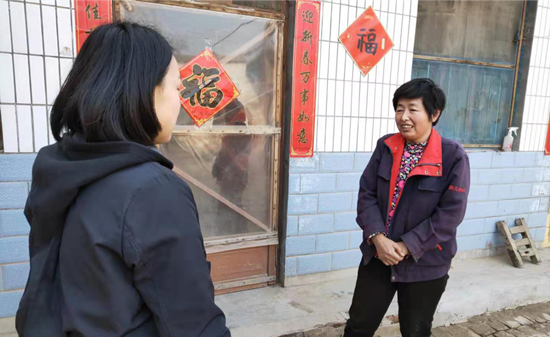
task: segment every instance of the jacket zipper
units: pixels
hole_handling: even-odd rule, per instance
[[[391,204],[392,195],[391,194],[393,189],[390,187],[390,195],[387,206],[386,212],[386,216],[384,225],[386,229],[389,229],[388,216],[389,218],[389,211]],[[393,153],[390,146],[388,144],[384,143],[392,155],[391,154],[392,160],[392,166],[391,166],[393,169],[393,164],[395,157],[394,159]],[[390,170],[390,184],[391,186],[391,176],[392,170]],[[388,238],[392,238],[388,230],[387,236],[388,234]]]

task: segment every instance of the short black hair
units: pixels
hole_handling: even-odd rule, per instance
[[[434,127],[438,123],[445,108],[446,102],[445,92],[432,80],[428,78],[417,78],[419,79],[414,79],[404,84],[398,88],[394,94],[393,101],[394,110],[396,110],[398,103],[401,98],[413,99],[417,98],[421,98],[425,109],[428,113],[431,121],[437,116],[437,111],[440,110],[440,117],[433,123]]]
[[[78,55],[53,105],[50,119],[53,137],[59,142],[64,132],[83,135],[87,142],[131,141],[146,145],[154,145],[154,140],[162,129],[157,117],[154,106],[154,89],[161,84],[166,74],[173,55],[173,50],[168,41],[152,28],[129,22],[118,22],[97,27],[88,37]]]

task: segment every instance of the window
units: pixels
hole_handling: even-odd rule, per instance
[[[279,82],[278,69],[280,65],[278,55],[281,45],[282,21],[259,17],[252,17],[197,9],[133,1],[131,10],[122,7],[121,15],[126,20],[152,25],[163,33],[175,48],[177,61],[183,65],[209,47],[241,93],[239,97],[198,129],[182,107],[172,142],[161,147],[161,151],[175,163],[176,171],[192,188],[200,214],[203,234],[207,241],[233,237],[272,234],[276,239],[276,193],[277,185],[275,160],[279,150],[280,136],[280,108],[277,103]]]
[[[517,37],[520,32],[524,1],[437,1],[420,1],[419,5],[412,78],[429,77],[441,86],[447,95],[447,106],[437,127],[443,136],[457,140],[466,146],[477,147],[498,147],[506,134],[511,118],[517,52],[519,43]]]

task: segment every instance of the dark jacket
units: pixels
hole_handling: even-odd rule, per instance
[[[87,336],[91,337],[214,336],[230,336],[223,312],[215,305],[213,288],[205,253],[196,206],[189,186],[171,171],[172,163],[154,149],[130,142],[86,143],[66,134],[59,143],[44,148],[39,152],[33,168],[33,180],[25,212],[31,227],[29,239],[31,266],[29,279],[16,318],[17,331],[21,337]]]
[[[392,282],[416,282],[436,279],[445,276],[450,268],[451,261],[457,252],[456,229],[464,218],[470,184],[470,171],[468,157],[459,143],[443,138],[433,129],[427,146],[421,159],[416,168],[411,171],[402,192],[389,229],[388,237],[396,242],[403,241],[409,248],[412,258],[407,258],[392,268]],[[358,202],[358,213],[357,222],[363,230],[363,242],[361,246],[364,264],[368,263],[375,254],[375,246],[366,241],[371,234],[385,232],[390,202],[396,182],[406,140],[399,134],[383,136],[378,142],[372,157],[361,178]]]

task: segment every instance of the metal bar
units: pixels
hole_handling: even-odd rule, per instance
[[[349,111],[349,127],[347,137],[344,137],[344,122],[346,118],[345,114],[348,113],[344,109],[345,103],[345,99],[342,99],[342,120],[341,143],[341,151],[344,147],[344,138],[347,138],[348,143],[347,144],[347,150],[350,151],[351,139],[351,124],[352,126],[351,117],[351,111]],[[350,87],[351,97],[353,93],[353,83],[346,81],[343,86],[343,95],[345,98],[346,86],[346,82]],[[347,63],[345,58],[344,62],[344,67],[343,74],[345,80],[347,73],[346,71]],[[347,8],[346,25],[348,25],[349,19],[350,6]],[[350,79],[353,80],[353,71]],[[353,64],[352,67],[353,69]]]
[[[259,227],[266,232],[270,232],[270,229],[264,224],[251,215],[222,196],[199,181],[175,166],[174,165],[173,171],[182,178],[196,186],[208,194],[224,204],[239,214]]]
[[[32,142],[32,147],[34,152],[38,152],[35,146],[35,141],[34,118],[34,109],[31,104],[34,103],[33,91],[32,76],[30,57],[29,55],[26,55],[27,59],[28,69],[28,76],[30,92],[31,111],[30,112],[31,116]],[[27,40],[27,52],[30,53],[29,31],[28,26],[27,3],[24,4],[25,21],[25,25]]]
[[[476,61],[464,60],[446,57],[439,57],[414,54],[412,58],[418,59],[432,61],[452,63],[463,64],[473,65],[478,66],[482,66],[498,68],[513,69],[517,66],[511,65],[500,64],[488,62]]]
[[[216,291],[221,290],[240,287],[248,285],[250,285],[269,282],[276,281],[276,277],[274,276],[263,276],[261,277],[256,277],[238,281],[226,282],[214,283],[214,288]]]
[[[325,97],[325,110],[328,114],[328,101],[329,85],[329,81],[330,73],[329,75],[331,56],[331,45],[328,45],[327,69],[327,81]],[[330,3],[331,7],[329,13],[330,20],[329,21],[329,33],[328,35],[330,40],[332,37],[332,29],[333,25],[332,23],[335,3]],[[327,147],[328,137],[327,138],[328,123],[329,119],[325,117],[325,127],[323,144],[323,151],[327,151]],[[329,4],[326,2],[325,6]],[[318,151],[318,147],[315,149]],[[338,45],[335,46],[338,48]]]
[[[8,16],[10,28],[11,49],[12,53],[11,55],[13,75],[14,97],[15,113],[17,141],[17,152],[20,152],[19,129],[18,113],[17,108],[18,100],[16,80],[15,65],[14,44],[13,33],[13,29],[11,13],[11,1],[8,1]],[[27,38],[28,40],[28,35]],[[29,71],[30,73],[30,68]]]
[[[205,246],[206,253],[211,254],[240,249],[250,248],[257,247],[274,245],[278,245],[278,239],[276,234],[273,235],[276,237],[261,239],[242,241],[233,243],[214,245]]]
[[[205,3],[197,1],[187,0],[172,1],[162,0],[163,1],[155,0],[139,0],[140,2],[144,2],[156,4],[187,8],[197,10],[213,11],[225,13],[242,15],[266,18],[274,20],[284,21],[284,14],[274,11],[238,6],[231,4],[227,5],[223,4]],[[125,2],[132,2],[136,0],[125,0]]]
[[[519,44],[516,56],[515,72],[514,79],[514,84],[512,94],[511,110],[509,122],[509,127],[512,127],[513,118],[515,107],[514,107],[516,99],[517,85],[519,70],[519,65],[521,58],[521,52],[523,43],[526,12],[527,6],[527,0],[524,0],[522,17],[520,33],[520,37]]]
[[[330,150],[332,152],[337,152],[335,150],[336,128],[336,118],[337,120],[336,112],[336,108],[337,100],[335,97],[334,102],[334,104],[333,108],[334,114],[333,127],[332,125],[333,130],[332,137],[332,146]],[[340,21],[341,17],[342,5],[341,1],[342,0],[338,1],[338,11],[337,26],[339,30],[340,28]],[[336,51],[336,65],[338,65],[339,54]],[[335,75],[334,73],[336,79],[338,71],[336,69]],[[341,142],[340,145],[340,149],[339,149],[341,152]],[[343,122],[342,124],[342,132],[343,130]],[[343,84],[343,88],[345,87]],[[344,79],[345,81],[345,76]],[[335,88],[336,90],[336,85]]]
[[[44,37],[44,24],[43,7],[42,0],[40,0],[40,7],[41,29],[41,34],[42,46],[44,55],[41,55],[43,63],[44,89],[46,112],[47,116],[52,108],[48,109],[48,103],[54,103],[48,101],[48,93],[46,60],[45,40]],[[46,123],[47,130],[46,131],[47,139],[47,144],[50,144],[50,138],[49,117],[48,119],[48,123]]]
[[[179,125],[174,128],[173,134],[177,135],[188,134],[232,134],[255,135],[275,135],[281,133],[281,129],[277,127],[265,126],[213,126],[210,128],[198,128],[194,126],[185,126]]]

